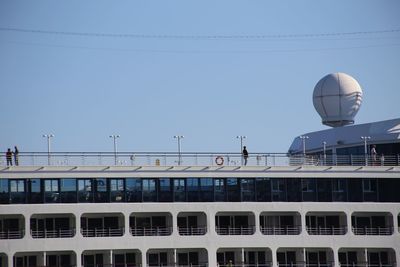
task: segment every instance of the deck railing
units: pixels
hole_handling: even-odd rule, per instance
[[[336,265],[332,262],[322,263],[308,263],[300,261],[296,262],[290,263],[285,264],[279,263],[278,264],[279,267],[332,267]]]
[[[130,228],[130,232],[132,236],[168,236],[172,234],[172,227],[155,227],[147,228],[137,227],[135,228]]]
[[[345,226],[341,226],[343,227],[306,227],[306,229],[309,235],[345,235],[347,231],[347,227]]]
[[[244,165],[244,161],[242,157],[241,153],[207,152],[183,152],[179,154],[174,152],[120,152],[115,154],[111,152],[53,152],[50,154],[43,152],[20,152],[18,158],[18,164],[21,166],[44,166],[48,165],[59,166],[110,166],[114,165],[125,166],[175,166],[179,165],[186,166],[239,166]],[[286,153],[250,153],[247,162],[247,166],[298,166],[302,165],[327,166],[400,166],[400,155],[386,155],[383,157],[377,157],[361,155],[304,155],[302,154],[290,155]],[[5,155],[0,155],[0,166],[6,166],[7,163]],[[14,158],[12,159],[13,166],[15,164]]]
[[[339,266],[342,267],[395,267],[397,266],[396,263],[379,263],[377,264],[365,262],[360,262],[362,263],[358,263],[340,264],[339,262]]]
[[[301,232],[301,226],[293,226],[275,227],[267,227],[269,226],[263,227],[261,225],[260,229],[262,234],[267,235],[299,235]]]
[[[124,233],[124,228],[97,228],[91,229],[81,228],[81,232],[84,237],[115,237],[122,236]]]
[[[200,262],[196,264],[181,264],[175,263],[177,264],[171,263],[164,264],[158,265],[147,265],[147,267],[208,267],[208,263],[207,262],[201,263],[203,262]]]
[[[267,262],[263,263],[256,264],[242,263],[236,263],[234,264],[230,263],[220,264],[216,266],[218,267],[271,267],[273,266],[272,262]]]
[[[353,233],[356,235],[392,235],[393,233],[393,227],[352,227]]]
[[[205,226],[201,227],[179,227],[178,230],[179,234],[182,235],[186,236],[197,235],[205,235],[207,231],[207,227]]]
[[[24,230],[22,229],[20,230],[14,230],[0,231],[0,239],[19,239],[23,238],[24,234]]]
[[[249,226],[247,227],[216,227],[216,231],[218,235],[253,235],[255,231],[255,226]]]
[[[32,238],[69,238],[74,236],[75,234],[75,229],[59,229],[55,230],[31,230],[31,234]]]

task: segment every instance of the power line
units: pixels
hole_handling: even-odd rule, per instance
[[[147,39],[179,39],[186,40],[184,39],[193,40],[233,40],[237,39],[242,40],[256,40],[279,39],[313,38],[320,37],[335,37],[354,36],[367,35],[384,34],[399,33],[400,29],[379,30],[373,31],[362,31],[346,32],[324,33],[289,34],[254,35],[179,35],[157,34],[140,34],[118,33],[103,33],[85,32],[63,31],[55,31],[35,29],[16,28],[6,27],[0,27],[0,31],[7,32],[29,33],[38,34],[63,35],[68,36],[93,37],[120,38]]]
[[[6,41],[6,43],[29,46],[48,47],[58,48],[75,49],[108,51],[121,52],[148,53],[175,54],[256,54],[271,53],[312,52],[317,52],[330,51],[341,50],[364,49],[386,47],[395,47],[400,46],[400,43],[369,45],[350,46],[336,47],[314,48],[306,48],[284,49],[274,49],[252,50],[197,50],[169,49],[143,49],[139,48],[135,49],[129,48],[121,48],[99,47],[82,46],[72,45],[64,45],[41,43],[24,42],[14,41]]]

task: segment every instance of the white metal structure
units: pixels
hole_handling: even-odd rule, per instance
[[[113,203],[81,203],[62,203],[54,197],[62,197],[62,191],[49,181],[71,178],[78,179],[78,193],[86,189],[82,187],[88,179],[110,179],[109,186],[110,190],[118,189],[118,178],[156,179],[171,178],[174,195],[179,189],[179,181],[195,177],[199,179],[228,179],[233,178],[284,179],[338,179],[344,177],[352,180],[363,179],[400,179],[400,167],[342,167],[292,166],[282,167],[248,166],[244,167],[156,166],[151,167],[135,166],[65,167],[61,166],[35,167],[20,166],[0,169],[0,180],[18,181],[22,179],[43,180],[45,200],[53,203],[0,205],[0,222],[6,218],[17,218],[19,232],[7,237],[3,230],[0,245],[1,266],[9,267],[30,266],[182,266],[219,266],[340,266],[339,261],[346,257],[357,257],[357,265],[341,265],[346,266],[396,266],[396,262],[400,262],[400,236],[397,219],[400,212],[400,203],[358,202],[289,202],[283,201],[258,202],[250,201],[232,202],[228,201],[196,202],[145,202],[119,202],[117,195]],[[357,227],[356,223],[365,219],[384,220],[384,227]],[[115,218],[115,228],[103,227],[88,229],[86,225],[89,220],[104,226],[108,218]],[[61,218],[69,218],[65,229],[55,229],[51,225]],[[189,227],[184,218],[196,218],[196,227]],[[160,216],[166,216],[165,228],[156,226]],[[138,227],[143,218],[149,218],[148,229]],[[45,226],[54,230],[40,229],[37,225],[42,218]],[[329,226],[328,220],[338,218],[337,227]],[[102,184],[98,183],[94,197],[101,192]],[[236,223],[227,227],[222,224],[224,220]],[[302,184],[303,197],[310,191]],[[384,257],[379,265],[374,265],[377,257]],[[245,227],[242,223],[243,218],[249,222]],[[12,184],[9,189],[17,191],[14,187],[19,185]],[[219,184],[214,181],[215,193]],[[195,263],[189,261],[190,257],[195,258]],[[188,189],[190,184],[186,181],[184,185]],[[52,192],[47,200],[46,192]],[[62,259],[69,263],[62,265]],[[289,261],[294,256],[295,262]],[[134,262],[127,262],[128,257]],[[240,189],[241,194],[247,191]]]

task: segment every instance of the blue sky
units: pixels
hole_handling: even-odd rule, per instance
[[[363,123],[399,117],[400,37],[400,32],[321,36],[321,34],[400,30],[400,1],[357,0],[353,1],[224,1],[104,1],[100,0],[36,1],[2,0],[0,4],[0,28],[8,28],[50,31],[54,33],[40,33],[0,30],[0,113],[2,124],[0,135],[0,150],[18,145],[21,151],[46,151],[46,141],[41,134],[54,133],[53,151],[112,151],[113,144],[109,134],[121,134],[118,144],[120,151],[176,151],[176,143],[172,135],[185,135],[182,145],[182,151],[212,151],[237,152],[239,145],[236,135],[246,135],[249,152],[286,152],[294,137],[305,132],[325,129],[312,104],[312,92],[319,79],[331,72],[345,72],[358,80],[364,90],[364,100],[355,123]],[[221,38],[207,39],[200,36],[224,36],[289,35],[293,34],[301,37],[241,38]],[[176,36],[196,36],[200,38],[147,38],[155,35]],[[112,34],[142,34],[145,38],[119,37]],[[90,33],[86,36],[62,34],[56,32]],[[101,38],[93,33],[111,34]],[[303,34],[317,34],[313,37],[304,37]]]

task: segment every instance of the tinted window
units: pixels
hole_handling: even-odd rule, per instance
[[[254,201],[255,199],[255,179],[252,178],[248,179],[242,178],[241,181],[241,187],[242,197],[242,201]]]
[[[162,202],[171,202],[172,200],[172,194],[171,183],[171,179],[167,178],[163,178],[159,179],[159,201]]]
[[[141,202],[142,200],[142,184],[141,179],[137,178],[128,178],[130,179],[126,179],[126,194],[127,194],[126,198],[128,202]]]
[[[200,197],[201,201],[208,202],[214,201],[213,192],[213,182],[212,178],[200,178]]]
[[[3,204],[7,204],[9,201],[8,184],[8,180],[6,179],[0,179],[0,203]]]
[[[197,178],[188,178],[186,182],[187,182],[187,189],[188,195],[187,193],[188,201],[191,202],[195,202],[199,201],[199,190],[200,192],[199,183],[199,179]]]

